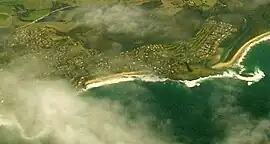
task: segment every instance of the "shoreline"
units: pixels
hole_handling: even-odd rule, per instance
[[[118,78],[127,76],[136,76],[140,75],[149,74],[149,72],[145,71],[133,71],[129,72],[123,72],[109,75],[105,76],[97,77],[97,78],[86,81],[84,84],[84,85],[88,86],[87,85],[100,82],[110,79]]]
[[[228,78],[237,79],[242,81],[246,81],[248,85],[252,85],[254,83],[260,81],[263,77],[264,79],[265,75],[264,72],[257,68],[255,71],[248,76],[243,76],[232,70],[224,71],[222,74],[210,75],[206,77],[201,77],[197,79],[191,80],[171,80],[167,78],[161,78],[157,76],[149,74],[145,74],[137,72],[127,72],[123,73],[115,74],[105,77],[100,77],[93,80],[90,80],[80,92],[84,92],[90,89],[99,87],[106,86],[119,83],[137,80],[141,80],[145,82],[165,82],[169,80],[170,81],[177,82],[185,85],[185,86],[190,88],[200,86],[201,83],[207,80],[224,78]]]
[[[216,64],[211,67],[214,69],[219,69],[232,67],[234,65],[239,65],[252,47],[264,41],[269,40],[270,40],[270,31],[269,31],[253,38],[240,47],[239,49],[232,58],[232,59],[227,62],[221,62]],[[109,75],[105,76],[98,77],[87,81],[83,84],[87,87],[89,85],[96,83],[101,83],[104,81],[109,81],[109,80],[125,78],[129,79],[133,77],[144,76],[142,75],[147,75],[152,74],[148,71],[133,71],[129,72],[123,72]],[[182,80],[183,82],[187,82],[187,80]],[[199,79],[201,79],[200,77]],[[129,81],[128,79],[127,81]]]
[[[264,33],[253,38],[247,42],[242,46],[239,49],[234,55],[228,62],[221,62],[216,64],[211,67],[214,69],[219,69],[232,67],[234,64],[238,65],[242,62],[244,58],[252,47],[264,41],[269,40],[270,40],[270,31],[265,33]]]

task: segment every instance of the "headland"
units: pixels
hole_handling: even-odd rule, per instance
[[[1,30],[2,34],[7,34],[1,39],[0,64],[3,69],[10,67],[17,60],[21,61],[30,58],[38,58],[48,70],[39,72],[38,77],[53,78],[58,77],[66,79],[76,87],[83,87],[88,84],[108,79],[127,76],[149,74],[177,81],[193,80],[211,75],[220,74],[226,69],[239,62],[249,49],[252,44],[264,39],[269,33],[261,34],[270,30],[269,19],[269,5],[260,6],[251,10],[239,9],[232,10],[228,3],[219,0],[201,3],[194,2],[190,0],[171,4],[165,0],[158,2],[153,2],[148,0],[136,2],[132,1],[118,2],[113,3],[107,2],[97,4],[77,2],[67,0],[54,2],[49,2],[39,5],[36,1],[24,0],[16,1],[0,1],[3,16],[0,20],[4,26]],[[232,51],[230,60],[222,62],[221,55],[226,52]],[[248,41],[251,37],[255,38]]]

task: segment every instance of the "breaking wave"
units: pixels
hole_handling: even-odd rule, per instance
[[[148,82],[161,82],[170,81],[179,82],[185,84],[185,86],[190,87],[200,86],[200,83],[204,82],[204,81],[216,79],[225,78],[232,78],[244,81],[246,81],[248,85],[250,85],[261,80],[261,79],[265,77],[265,75],[263,71],[256,67],[254,73],[249,73],[250,76],[244,76],[232,70],[229,70],[222,73],[223,74],[212,75],[205,77],[201,77],[197,79],[193,80],[178,80],[180,81],[171,80],[167,78],[161,78],[157,76],[153,75],[123,75],[115,77],[112,77],[103,81],[93,82],[95,83],[89,83],[83,91],[85,91],[94,88],[104,86],[118,83],[131,81],[138,80]]]
[[[100,81],[96,81],[92,83],[88,83],[83,91],[90,89],[107,85],[113,84],[130,81],[139,80],[149,82],[159,82],[170,81],[179,82],[184,84],[188,87],[193,87],[200,86],[200,82],[201,83],[207,80],[217,79],[224,78],[231,78],[246,81],[248,85],[250,85],[256,82],[258,82],[265,77],[265,74],[260,68],[256,67],[253,73],[249,73],[245,74],[243,73],[245,70],[245,66],[242,64],[248,54],[253,47],[261,43],[270,39],[270,33],[266,33],[256,37],[245,44],[241,49],[245,47],[239,58],[237,60],[234,66],[234,68],[240,68],[240,71],[237,72],[231,69],[225,71],[221,74],[212,75],[205,77],[201,77],[197,79],[193,80],[181,80],[179,81],[171,80],[167,78],[161,78],[157,76],[153,75],[139,75],[141,74],[135,75],[137,74],[129,75],[121,75],[113,76],[107,79]],[[248,76],[243,76],[246,75]]]
[[[244,51],[241,55],[236,64],[236,66],[241,67],[243,67],[242,63],[245,59],[249,51],[255,46],[263,42],[270,40],[270,34],[269,32],[264,34],[267,35],[253,42],[249,43],[247,47],[246,47]]]

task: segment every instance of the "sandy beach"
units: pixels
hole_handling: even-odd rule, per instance
[[[124,76],[128,76],[137,75],[149,74],[149,72],[145,71],[133,71],[131,72],[125,72],[114,74],[113,74],[106,76],[99,77],[85,82],[85,85],[89,85],[90,84],[99,82],[110,79],[114,79],[119,77],[119,78]]]
[[[227,68],[231,67],[235,64],[241,61],[242,61],[243,58],[253,46],[263,41],[268,40],[270,39],[270,32],[267,32],[255,37],[247,42],[242,46],[239,49],[230,61],[226,62],[222,62],[212,66],[212,68],[217,69]],[[121,73],[113,74],[106,76],[102,76],[85,82],[85,85],[87,85],[100,82],[107,80],[119,78],[127,76],[132,76],[148,74],[151,72],[147,71],[132,71],[130,72],[123,72]]]
[[[217,64],[212,66],[212,68],[217,69],[219,69],[231,67],[244,57],[253,46],[263,41],[269,40],[270,38],[270,32],[265,32],[267,33],[264,33],[260,35],[255,37],[247,42],[241,47],[239,49],[235,54],[231,60],[227,62],[221,62]]]

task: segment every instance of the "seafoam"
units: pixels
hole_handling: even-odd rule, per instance
[[[240,68],[240,71],[237,72],[231,69],[227,70],[220,74],[212,75],[210,75],[206,77],[201,77],[197,79],[191,80],[178,80],[178,81],[167,79],[169,78],[162,78],[155,75],[124,75],[116,77],[109,78],[103,81],[96,82],[88,84],[85,89],[82,90],[85,91],[89,89],[90,89],[107,85],[113,84],[130,81],[139,80],[149,82],[158,82],[173,81],[182,83],[188,87],[193,87],[200,86],[201,83],[205,81],[210,80],[224,78],[231,78],[246,81],[248,85],[252,85],[253,83],[258,82],[265,77],[265,73],[259,68],[257,66],[254,70],[254,72],[249,74],[249,76],[245,76],[241,75],[245,69],[244,65],[242,63],[246,57],[251,48],[258,44],[265,41],[270,40],[270,35],[269,35],[262,38],[257,41],[253,42],[247,47],[242,55],[238,60],[234,66],[234,68]]]

